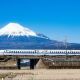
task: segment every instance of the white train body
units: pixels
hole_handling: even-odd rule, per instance
[[[36,50],[32,50],[28,49],[30,50],[26,49],[7,49],[5,50],[0,50],[0,55],[53,55],[51,56],[58,55],[80,55],[80,50],[38,50],[40,49]]]

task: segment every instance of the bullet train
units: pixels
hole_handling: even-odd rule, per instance
[[[38,50],[40,49],[34,50],[32,50],[28,49],[30,50],[26,49],[6,49],[4,50],[0,50],[0,55],[53,55],[51,56],[58,55],[80,55],[80,50]]]

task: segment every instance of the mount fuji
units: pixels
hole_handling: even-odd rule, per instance
[[[42,34],[38,33],[35,32],[26,27],[23,26],[17,23],[10,23],[8,24],[2,28],[0,30],[0,49],[65,49],[65,44],[62,43],[64,42],[61,42],[54,40],[49,39],[48,37]],[[80,47],[80,45],[79,44],[67,43],[67,48],[71,49],[74,48],[75,48],[75,49]]]
[[[33,31],[28,28],[24,27],[21,25],[17,23],[10,23],[8,24],[2,28],[0,30],[0,49],[37,49],[50,48],[48,47],[50,43],[51,45],[53,42],[53,41],[49,39],[49,38],[42,34],[38,33],[37,33]]]

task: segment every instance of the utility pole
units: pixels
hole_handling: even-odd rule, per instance
[[[65,50],[67,50],[67,38],[66,36],[64,42],[65,46]]]
[[[66,35],[64,42],[64,44],[66,52],[66,61],[67,59],[67,37]]]

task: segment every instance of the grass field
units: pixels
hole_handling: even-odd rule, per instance
[[[40,70],[37,69],[35,70],[0,70],[0,80],[80,80],[80,69],[38,69]]]

